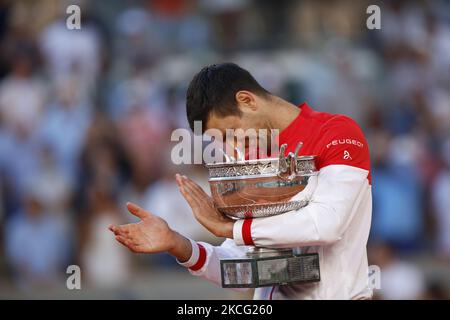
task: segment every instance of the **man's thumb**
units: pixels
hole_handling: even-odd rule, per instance
[[[131,214],[132,214],[141,219],[147,218],[149,214],[143,209],[137,205],[133,203],[129,202],[128,201],[126,205],[128,210]]]

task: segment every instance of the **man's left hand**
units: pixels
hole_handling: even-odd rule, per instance
[[[190,206],[197,221],[203,225],[208,230],[216,236],[220,237],[233,238],[233,230],[234,220],[219,212],[215,207],[212,198],[207,194],[204,191],[200,186],[190,179],[184,176],[177,174],[175,177],[181,193]]]

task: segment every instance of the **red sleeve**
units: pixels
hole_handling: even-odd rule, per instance
[[[321,130],[321,136],[317,145],[318,149],[318,156],[317,163],[318,169],[331,165],[349,165],[369,171],[369,183],[371,182],[370,171],[370,160],[368,144],[361,129],[355,121],[348,117],[344,116],[336,116],[325,123]]]

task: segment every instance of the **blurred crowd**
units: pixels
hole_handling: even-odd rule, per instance
[[[381,30],[367,30],[366,22],[368,1],[176,0],[107,1],[3,0],[0,6],[0,284],[8,282],[20,292],[63,284],[66,267],[71,264],[79,264],[90,286],[112,290],[125,287],[137,269],[152,272],[160,267],[177,269],[176,263],[169,256],[135,257],[117,244],[107,230],[109,224],[135,221],[124,210],[125,201],[132,201],[165,218],[174,229],[192,238],[220,243],[219,239],[214,239],[195,222],[173,179],[177,171],[192,177],[207,189],[207,180],[203,166],[174,166],[170,160],[171,131],[188,126],[185,114],[185,92],[192,75],[206,64],[224,61],[233,61],[248,69],[265,88],[296,104],[306,101],[315,109],[349,115],[361,124],[369,140],[372,161],[374,208],[369,250],[370,263],[381,267],[381,290],[376,291],[378,298],[387,299],[449,298],[450,260],[450,3],[446,1],[385,1],[381,2]],[[65,8],[74,2],[81,6],[81,30],[68,30]]]

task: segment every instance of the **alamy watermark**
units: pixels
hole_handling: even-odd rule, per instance
[[[66,14],[70,15],[66,18],[66,25],[67,29],[72,30],[80,30],[81,28],[81,8],[77,5],[71,5],[66,8]]]
[[[368,273],[369,271],[368,278],[368,284],[369,288],[374,289],[380,290],[381,288],[381,270],[379,266],[377,265],[370,265],[369,268]]]
[[[66,285],[67,289],[72,290],[76,289],[77,290],[81,290],[81,268],[77,265],[69,265],[66,270],[66,273],[70,275],[69,276],[66,281]]]
[[[371,15],[367,18],[366,23],[366,25],[369,30],[380,29],[381,29],[381,10],[379,6],[377,5],[369,5],[366,10],[366,13]]]

